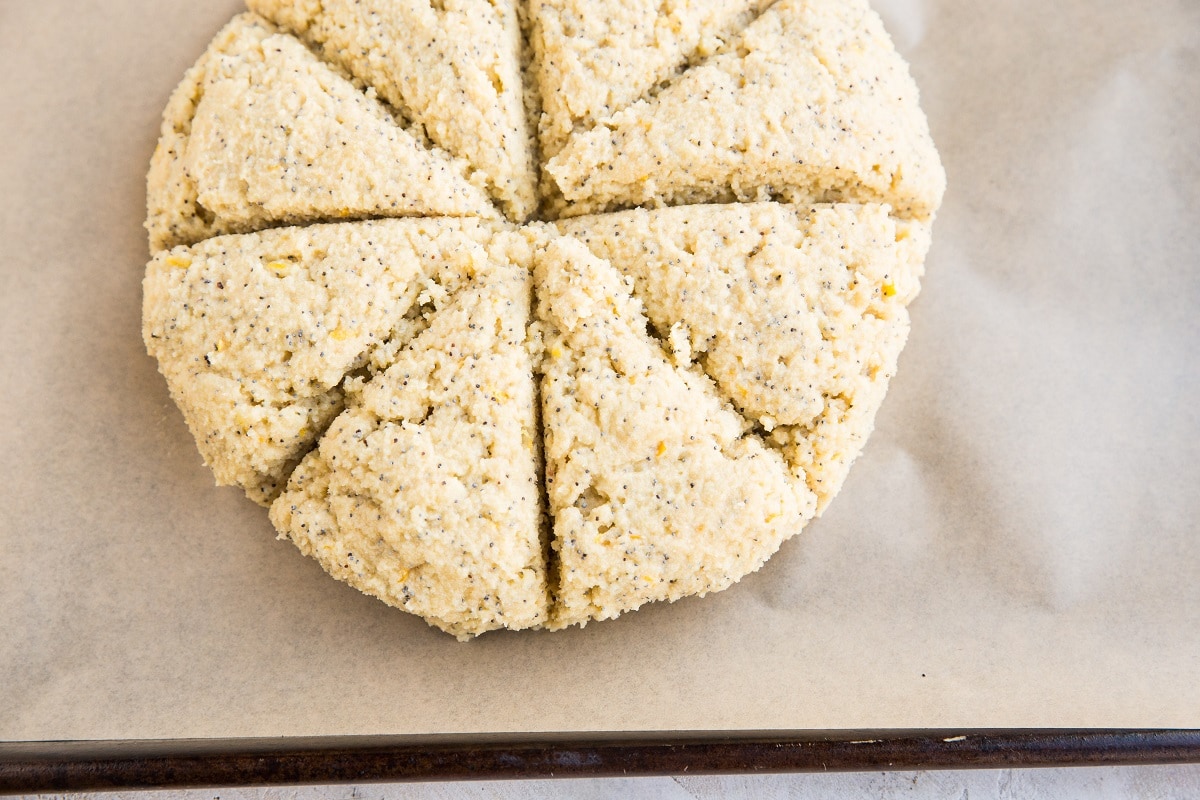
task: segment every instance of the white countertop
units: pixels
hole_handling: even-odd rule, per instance
[[[336,800],[343,798],[370,800],[448,800],[452,798],[485,798],[499,800],[537,800],[623,798],[631,800],[715,800],[719,798],[754,798],[760,800],[819,798],[826,800],[865,798],[917,800],[1074,800],[1114,800],[1118,798],[1145,798],[1149,800],[1192,800],[1200,797],[1200,764],[1156,767],[1117,767],[954,771],[884,772],[710,777],[670,777],[390,784],[136,792],[69,795],[82,800],[269,800]]]

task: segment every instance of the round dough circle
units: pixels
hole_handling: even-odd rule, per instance
[[[650,602],[722,590],[759,567],[832,500],[864,445],[904,344],[945,179],[912,79],[867,0],[683,0],[677,3],[558,0],[461,0],[432,6],[386,0],[249,0],[186,75],[168,103],[148,178],[148,229],[152,253],[144,283],[143,336],[216,479],[268,507],[276,529],[334,576],[463,640],[492,629],[561,628],[614,617]]]

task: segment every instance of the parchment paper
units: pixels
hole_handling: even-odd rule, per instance
[[[1187,0],[1122,3],[1087,0],[876,0],[901,50],[911,61],[950,179],[911,339],[873,438],[834,505],[759,572],[729,591],[562,633],[490,634],[464,645],[327,577],[288,543],[276,541],[264,512],[232,489],[216,489],[139,338],[140,285],[145,259],[143,178],[169,91],[238,4],[143,0],[0,0],[0,409],[0,740],[546,730],[953,726],[1192,726],[1200,724],[1200,324],[1200,4]]]

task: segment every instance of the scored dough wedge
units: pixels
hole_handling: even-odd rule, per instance
[[[165,111],[160,140],[148,176],[148,228],[152,251],[201,240],[216,234],[256,230],[280,224],[363,216],[446,215],[494,215],[484,193],[467,181],[468,164],[424,145],[395,121],[385,107],[313,55],[295,38],[282,34],[255,14],[237,16],[219,33],[173,95]]]
[[[946,179],[918,102],[918,90],[877,16],[864,0],[781,0],[769,8],[716,55],[688,70],[651,99],[644,99],[602,120],[591,130],[577,134],[545,166],[570,205],[563,212],[571,215],[643,204],[779,199],[800,203],[835,200],[888,202],[901,217],[930,218],[940,203]]]
[[[489,193],[498,199],[511,220],[522,221],[536,209],[534,151],[521,74],[523,44],[517,8],[513,0],[452,0],[440,4],[421,0],[247,0],[247,6],[317,47],[323,56],[377,91],[382,98],[423,129],[432,141],[480,170]]]
[[[544,545],[541,536],[532,355],[526,339],[531,287],[527,268],[510,263],[498,263],[434,312],[429,326],[400,353],[391,367],[366,384],[296,471],[270,512],[276,528],[335,577],[463,639],[499,627],[518,629],[545,624],[548,605]]]
[[[728,36],[739,30],[774,0],[600,0],[532,0],[530,6],[536,77],[543,108],[540,136],[543,159],[558,154],[570,133],[591,127],[597,119],[606,117],[632,103],[689,62],[713,54]]]
[[[558,573],[552,628],[614,617],[648,602],[722,590],[759,566],[815,512],[815,498],[802,481],[794,480],[779,454],[744,432],[743,420],[717,397],[712,385],[704,375],[671,366],[660,346],[646,332],[646,317],[619,273],[572,238],[557,238],[539,255],[535,267],[539,321],[546,327],[542,395],[547,487]]]
[[[342,377],[358,369],[378,369],[387,354],[422,327],[421,306],[442,291],[451,291],[488,260],[485,246],[492,234],[490,226],[473,219],[391,219],[276,229],[252,234],[228,235],[158,253],[149,263],[144,281],[143,337],[219,485],[240,485],[254,501],[267,505],[278,493],[289,472],[343,406]]]
[[[790,464],[804,475],[822,510],[837,492],[869,434],[908,333],[907,304],[917,295],[928,225],[892,221],[886,206],[845,204],[798,207],[761,203],[689,206],[581,217],[559,223],[559,228],[585,242],[591,251],[632,279],[656,333],[670,343],[677,365],[699,364],[733,405],[783,448]]]

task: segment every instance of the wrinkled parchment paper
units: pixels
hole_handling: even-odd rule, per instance
[[[950,179],[911,339],[871,442],[834,505],[759,572],[729,591],[558,634],[491,634],[465,645],[330,579],[272,531],[265,513],[232,489],[216,489],[139,338],[145,171],[169,91],[238,4],[144,0],[0,2],[0,452],[0,740],[550,730],[954,726],[1200,726],[1200,4],[1187,0],[1109,3],[1086,0],[875,0],[900,49],[911,61]]]

